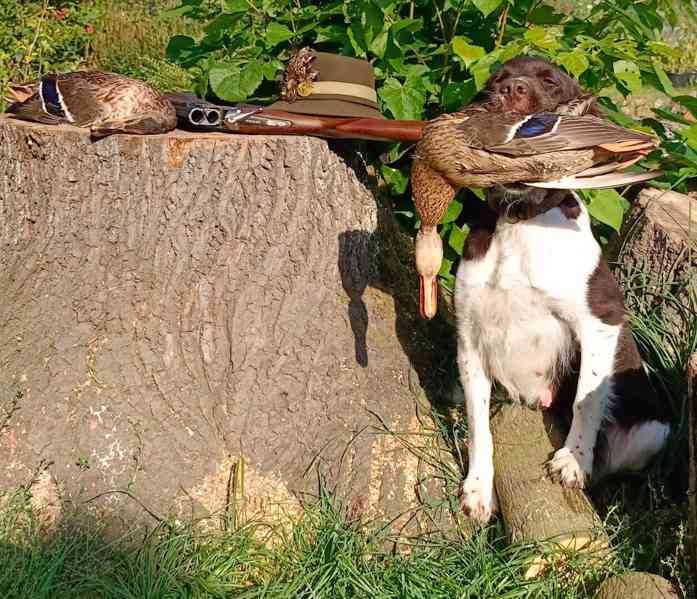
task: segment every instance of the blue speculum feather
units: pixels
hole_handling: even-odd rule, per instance
[[[526,138],[535,137],[550,132],[561,117],[558,115],[550,113],[544,113],[531,117],[519,127],[515,134],[514,138]]]
[[[60,100],[56,79],[50,78],[46,78],[42,80],[41,93],[44,103],[47,112],[55,116],[66,118],[66,115]]]

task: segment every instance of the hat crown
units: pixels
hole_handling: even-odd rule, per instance
[[[322,52],[313,52],[314,58],[312,65],[313,70],[318,73],[317,81],[334,81],[364,85],[374,89],[375,83],[372,65],[367,60]]]

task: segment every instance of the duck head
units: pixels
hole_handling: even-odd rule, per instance
[[[435,226],[423,227],[417,234],[415,242],[415,259],[417,271],[419,275],[419,288],[420,310],[421,316],[426,319],[432,319],[437,311],[437,298],[438,294],[437,275],[441,266],[443,255],[442,241]]]

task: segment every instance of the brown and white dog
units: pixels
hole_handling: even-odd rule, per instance
[[[547,466],[551,476],[565,486],[582,487],[589,481],[619,470],[643,468],[664,443],[668,435],[667,410],[651,386],[625,318],[623,296],[602,257],[600,248],[591,232],[589,214],[574,192],[517,186],[493,188],[471,227],[457,275],[455,298],[458,334],[458,365],[465,396],[469,429],[469,470],[460,492],[464,512],[484,524],[496,508],[493,484],[493,444],[488,420],[492,380],[498,381],[513,398],[534,406],[566,408],[572,422],[564,445],[552,457]],[[553,65],[541,59],[519,57],[504,64],[489,80],[484,93],[499,98],[507,110],[528,114],[544,110],[550,111],[582,94],[579,85]]]

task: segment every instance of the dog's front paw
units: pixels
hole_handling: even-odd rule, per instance
[[[475,478],[468,476],[461,485],[460,490],[460,505],[465,515],[480,524],[485,525],[491,518],[492,514],[496,512],[498,508],[493,486],[493,481],[484,482],[481,478]]]
[[[561,449],[557,450],[551,460],[547,463],[547,467],[550,477],[556,481],[567,487],[583,488],[585,484],[590,478],[592,471],[592,451],[583,452],[578,450],[573,450],[563,446]]]

